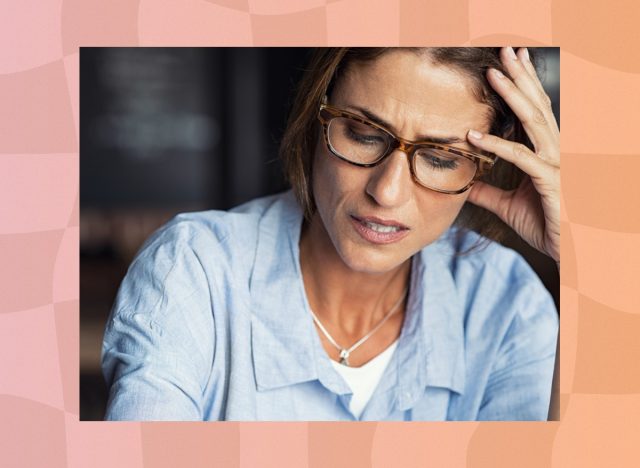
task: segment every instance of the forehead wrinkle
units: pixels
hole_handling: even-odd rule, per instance
[[[457,108],[450,112],[443,113],[442,111],[420,106],[416,106],[406,100],[393,95],[389,96],[390,100],[398,104],[396,108],[398,111],[399,120],[405,122],[410,122],[413,120],[424,122],[434,118],[442,120],[442,126],[444,131],[442,137],[456,137],[463,141],[466,141],[466,133],[469,129],[466,121],[457,117],[462,114],[457,112]],[[488,131],[493,119],[493,109],[485,103],[475,100],[481,110],[479,117],[482,122],[479,122],[475,125],[477,130]],[[417,126],[417,133],[419,136],[415,139],[428,139],[431,135],[432,129],[424,129],[425,124]],[[462,135],[456,135],[457,130],[453,130],[459,126],[464,126]],[[402,131],[390,123],[389,129],[395,132]],[[380,115],[376,110],[372,110],[376,115]],[[395,115],[395,108],[390,113]],[[471,93],[470,96],[475,98]],[[383,114],[382,118],[386,118]]]
[[[391,121],[407,123],[435,118],[444,121],[437,126],[445,131],[461,126],[465,127],[459,135],[441,132],[432,136],[455,137],[466,141],[467,126],[471,125],[482,131],[488,131],[493,117],[491,107],[479,100],[469,77],[454,67],[433,63],[431,56],[427,58],[430,66],[429,71],[425,70],[426,82],[441,88],[432,96],[433,107],[417,105],[414,96],[404,95],[405,91],[411,93],[411,87],[405,90],[401,85],[395,86],[388,83],[394,74],[384,75],[393,68],[381,65],[379,61],[384,60],[383,56],[370,63],[350,63],[343,71],[333,90],[338,101],[342,101],[352,109],[366,109],[379,118],[380,123],[398,136],[405,137],[406,128],[397,128]],[[463,122],[455,116],[464,114],[467,106],[459,102],[459,97],[467,97],[482,108],[480,114],[482,122]],[[455,103],[456,107],[443,113],[442,107]],[[414,132],[423,134],[425,129],[423,125]],[[379,89],[390,90],[382,93],[375,91]],[[455,98],[449,99],[449,89]],[[434,108],[441,108],[437,113]],[[374,98],[381,95],[381,99]]]

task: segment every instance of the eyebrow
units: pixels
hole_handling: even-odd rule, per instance
[[[358,112],[371,121],[387,129],[390,129],[395,135],[397,133],[392,124],[391,124],[375,114],[367,108],[356,106],[347,106],[345,109]],[[440,144],[462,143],[466,143],[466,138],[462,139],[458,137],[436,137],[428,135],[420,135],[414,142],[427,141]]]

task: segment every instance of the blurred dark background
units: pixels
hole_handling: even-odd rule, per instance
[[[305,48],[80,48],[80,153],[81,230],[80,249],[81,274],[80,295],[81,308],[80,327],[80,420],[98,420],[103,418],[107,395],[100,369],[100,354],[103,329],[118,287],[135,253],[150,233],[179,212],[207,209],[227,209],[256,197],[287,189],[276,154],[293,91],[311,52]],[[559,292],[558,274],[554,263],[514,238],[507,244],[520,251],[539,274],[558,304]],[[544,57],[543,80],[559,121],[559,48],[536,49]]]

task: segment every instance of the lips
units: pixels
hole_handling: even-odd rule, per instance
[[[396,242],[407,236],[410,230],[407,226],[394,220],[386,220],[375,217],[357,217],[352,215],[351,220],[355,229],[362,238],[367,241],[374,244],[388,244]]]

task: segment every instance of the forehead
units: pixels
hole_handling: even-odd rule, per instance
[[[337,106],[366,108],[394,126],[396,131],[405,131],[404,138],[411,138],[407,133],[427,128],[434,134],[465,132],[470,128],[487,131],[490,123],[491,108],[478,100],[474,91],[477,85],[472,78],[448,65],[434,64],[427,54],[403,50],[396,50],[384,54],[373,61],[350,63],[338,80],[331,97],[331,103]]]

